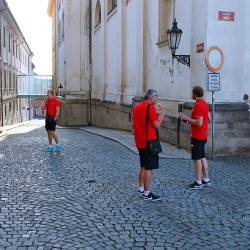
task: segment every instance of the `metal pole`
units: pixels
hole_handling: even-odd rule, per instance
[[[215,109],[214,104],[214,91],[212,91],[212,160],[214,160],[214,113]]]
[[[89,0],[89,12],[88,14],[89,18],[88,22],[89,20],[88,26],[89,24],[89,31],[88,29],[89,35],[88,33],[89,37],[89,88],[88,105],[88,125],[91,126],[92,124],[92,89],[92,5],[91,0]]]

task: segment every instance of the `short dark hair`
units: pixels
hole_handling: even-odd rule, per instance
[[[145,100],[149,100],[149,98],[155,95],[158,95],[157,91],[153,89],[148,89],[144,94],[143,100],[144,99]]]
[[[244,94],[243,99],[244,100],[248,100],[249,96],[246,94]]]
[[[194,94],[198,97],[203,97],[204,92],[202,87],[198,86],[194,86],[192,92],[193,90],[193,94]]]

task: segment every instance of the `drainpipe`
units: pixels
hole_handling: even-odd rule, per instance
[[[91,38],[92,30],[92,0],[89,0],[89,14],[88,12],[89,18],[89,53],[89,89],[88,106],[88,125],[90,126],[92,125],[91,120],[92,122],[92,94],[91,96],[92,92],[92,36]]]

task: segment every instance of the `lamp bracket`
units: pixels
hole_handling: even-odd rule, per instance
[[[177,59],[177,61],[185,65],[188,65],[190,68],[190,55],[172,55],[172,57]]]

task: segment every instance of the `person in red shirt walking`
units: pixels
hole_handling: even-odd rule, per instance
[[[159,104],[160,112],[159,117],[158,115],[155,106],[158,100],[158,95],[156,90],[150,89],[146,91],[146,92],[142,101],[134,106],[132,113],[132,124],[134,135],[135,143],[137,148],[139,152],[140,161],[139,180],[139,187],[138,192],[143,195],[145,200],[149,200],[156,201],[161,199],[161,197],[153,194],[150,190],[150,186],[152,170],[159,168],[159,155],[151,155],[147,148],[146,143],[146,139],[152,140],[157,138],[157,130],[160,126],[165,115],[165,111],[163,107]],[[148,105],[150,105],[149,110],[148,126],[147,139],[146,136],[146,113]]]
[[[55,98],[52,90],[48,90],[47,92],[47,96],[44,101],[42,106],[42,110],[46,110],[45,124],[45,128],[47,132],[48,136],[49,146],[44,149],[46,153],[47,152],[53,151],[52,141],[54,137],[54,139],[56,143],[55,151],[60,151],[61,147],[58,142],[58,137],[55,131],[56,127],[56,122],[58,118],[60,111],[60,101]]]
[[[196,101],[193,108],[191,112],[191,117],[188,117],[187,115],[180,113],[180,116],[182,120],[190,124],[191,150],[191,157],[194,162],[195,172],[196,181],[188,187],[191,189],[200,189],[204,186],[210,186],[211,184],[209,179],[208,170],[208,165],[207,161],[205,157],[205,145],[207,141],[208,135],[208,124],[211,120],[211,116],[209,111],[209,107],[203,98],[203,91],[202,87],[198,86],[194,86],[192,90],[192,95],[194,100]],[[203,173],[203,179],[201,178]]]

